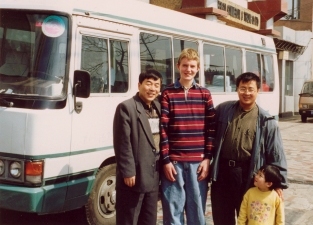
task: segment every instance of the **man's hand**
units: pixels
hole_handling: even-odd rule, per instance
[[[200,164],[197,170],[198,177],[198,181],[202,181],[203,180],[209,175],[209,171],[210,161],[209,159],[204,159]]]
[[[127,178],[124,178],[124,182],[127,186],[132,187],[135,185],[135,176]]]
[[[175,177],[177,174],[176,170],[175,169],[175,168],[171,162],[170,163],[163,165],[163,170],[165,175],[168,180],[173,182],[176,181]]]
[[[284,200],[283,193],[283,189],[280,188],[276,188],[275,190],[281,199]]]

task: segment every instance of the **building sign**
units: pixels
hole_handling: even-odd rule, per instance
[[[246,29],[253,30],[259,30],[260,28],[260,15],[248,9],[242,7],[230,1],[226,0],[219,0],[217,1],[218,7],[218,9],[228,12],[228,16],[219,18],[221,20],[232,24],[237,26],[235,27],[245,27]]]

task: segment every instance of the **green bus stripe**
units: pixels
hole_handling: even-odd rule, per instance
[[[67,174],[54,177],[51,177],[46,180],[45,181],[45,186],[50,185],[54,185],[62,183],[67,183],[65,182],[73,181],[81,179],[90,177],[95,175],[98,169],[99,168],[95,168],[88,171],[82,171],[78,173],[72,174]]]
[[[26,155],[16,154],[6,153],[0,152],[0,158],[1,156],[4,157],[13,158],[31,160],[35,160],[49,158],[56,158],[72,156],[77,155],[85,154],[95,152],[105,151],[111,149],[113,149],[113,146],[108,146],[104,147],[90,149],[80,150],[81,151],[67,152],[54,154],[36,155]]]

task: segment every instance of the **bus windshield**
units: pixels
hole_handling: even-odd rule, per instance
[[[49,97],[53,97],[62,95],[66,68],[67,54],[68,26],[68,18],[57,14],[38,14],[28,11],[0,9],[0,95],[4,94],[15,95],[28,95]]]

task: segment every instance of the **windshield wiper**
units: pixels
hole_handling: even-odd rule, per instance
[[[12,102],[10,102],[4,99],[0,98],[0,106],[11,107],[13,107],[14,103]]]

